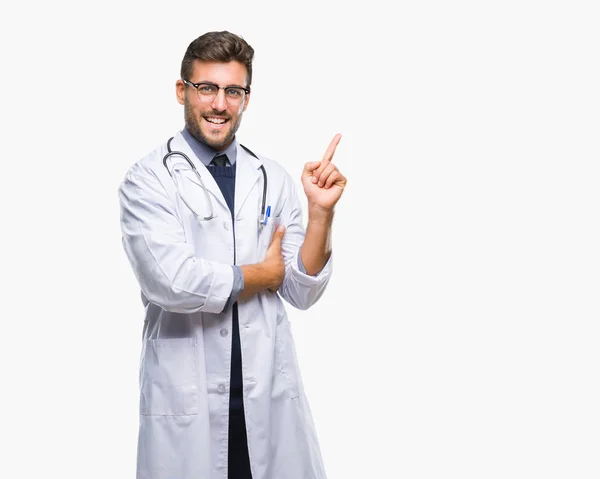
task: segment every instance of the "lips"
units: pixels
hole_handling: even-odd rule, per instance
[[[228,122],[230,120],[227,118],[217,117],[211,116],[207,116],[203,118],[209,123],[217,126],[222,125]]]

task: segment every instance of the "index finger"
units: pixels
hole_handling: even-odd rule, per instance
[[[341,134],[337,133],[334,137],[328,147],[323,157],[322,161],[329,162],[330,162],[335,152],[336,148],[339,143],[341,139]]]

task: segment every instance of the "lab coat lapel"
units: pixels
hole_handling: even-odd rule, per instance
[[[213,177],[208,170],[196,156],[191,148],[180,133],[177,133],[174,137],[171,146],[172,151],[179,151],[188,156],[196,168],[206,188],[211,196],[220,203],[222,207],[228,209],[227,203],[218,185]],[[187,179],[201,187],[203,186],[198,181],[194,174],[189,174]]]
[[[236,175],[235,198],[235,217],[237,217],[243,205],[254,186],[262,175],[259,169],[262,164],[262,161],[249,154],[238,144],[236,156]]]

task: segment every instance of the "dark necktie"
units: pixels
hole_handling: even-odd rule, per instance
[[[213,164],[217,166],[228,166],[228,159],[226,155],[224,154],[219,154],[213,158],[212,163]]]

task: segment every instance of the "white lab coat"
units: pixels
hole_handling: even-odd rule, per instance
[[[298,268],[297,255],[304,238],[301,204],[290,175],[278,164],[266,158],[257,159],[238,146],[235,197],[235,238],[229,209],[216,182],[178,132],[170,148],[183,152],[193,161],[207,188],[216,217],[200,223],[182,201],[162,161],[167,152],[166,143],[133,165],[119,188],[123,245],[141,288],[146,314],[144,323],[140,375],[140,418],[137,472],[137,479],[227,479],[228,411],[231,352],[232,309],[224,307],[232,289],[234,256],[237,265],[257,263],[263,259],[275,226],[280,222],[288,227],[281,245],[286,267],[285,278],[278,293],[264,292],[238,303],[244,389],[243,394],[252,479],[325,479],[325,474],[314,425],[298,367],[291,327],[282,298],[298,309],[307,309],[321,297],[331,275],[331,258],[317,277],[304,274]],[[176,156],[168,161],[186,201],[201,215],[208,215],[210,211],[197,179],[185,160]],[[268,178],[267,205],[271,206],[271,218],[266,227],[259,229],[258,220],[263,188],[262,163]]]

